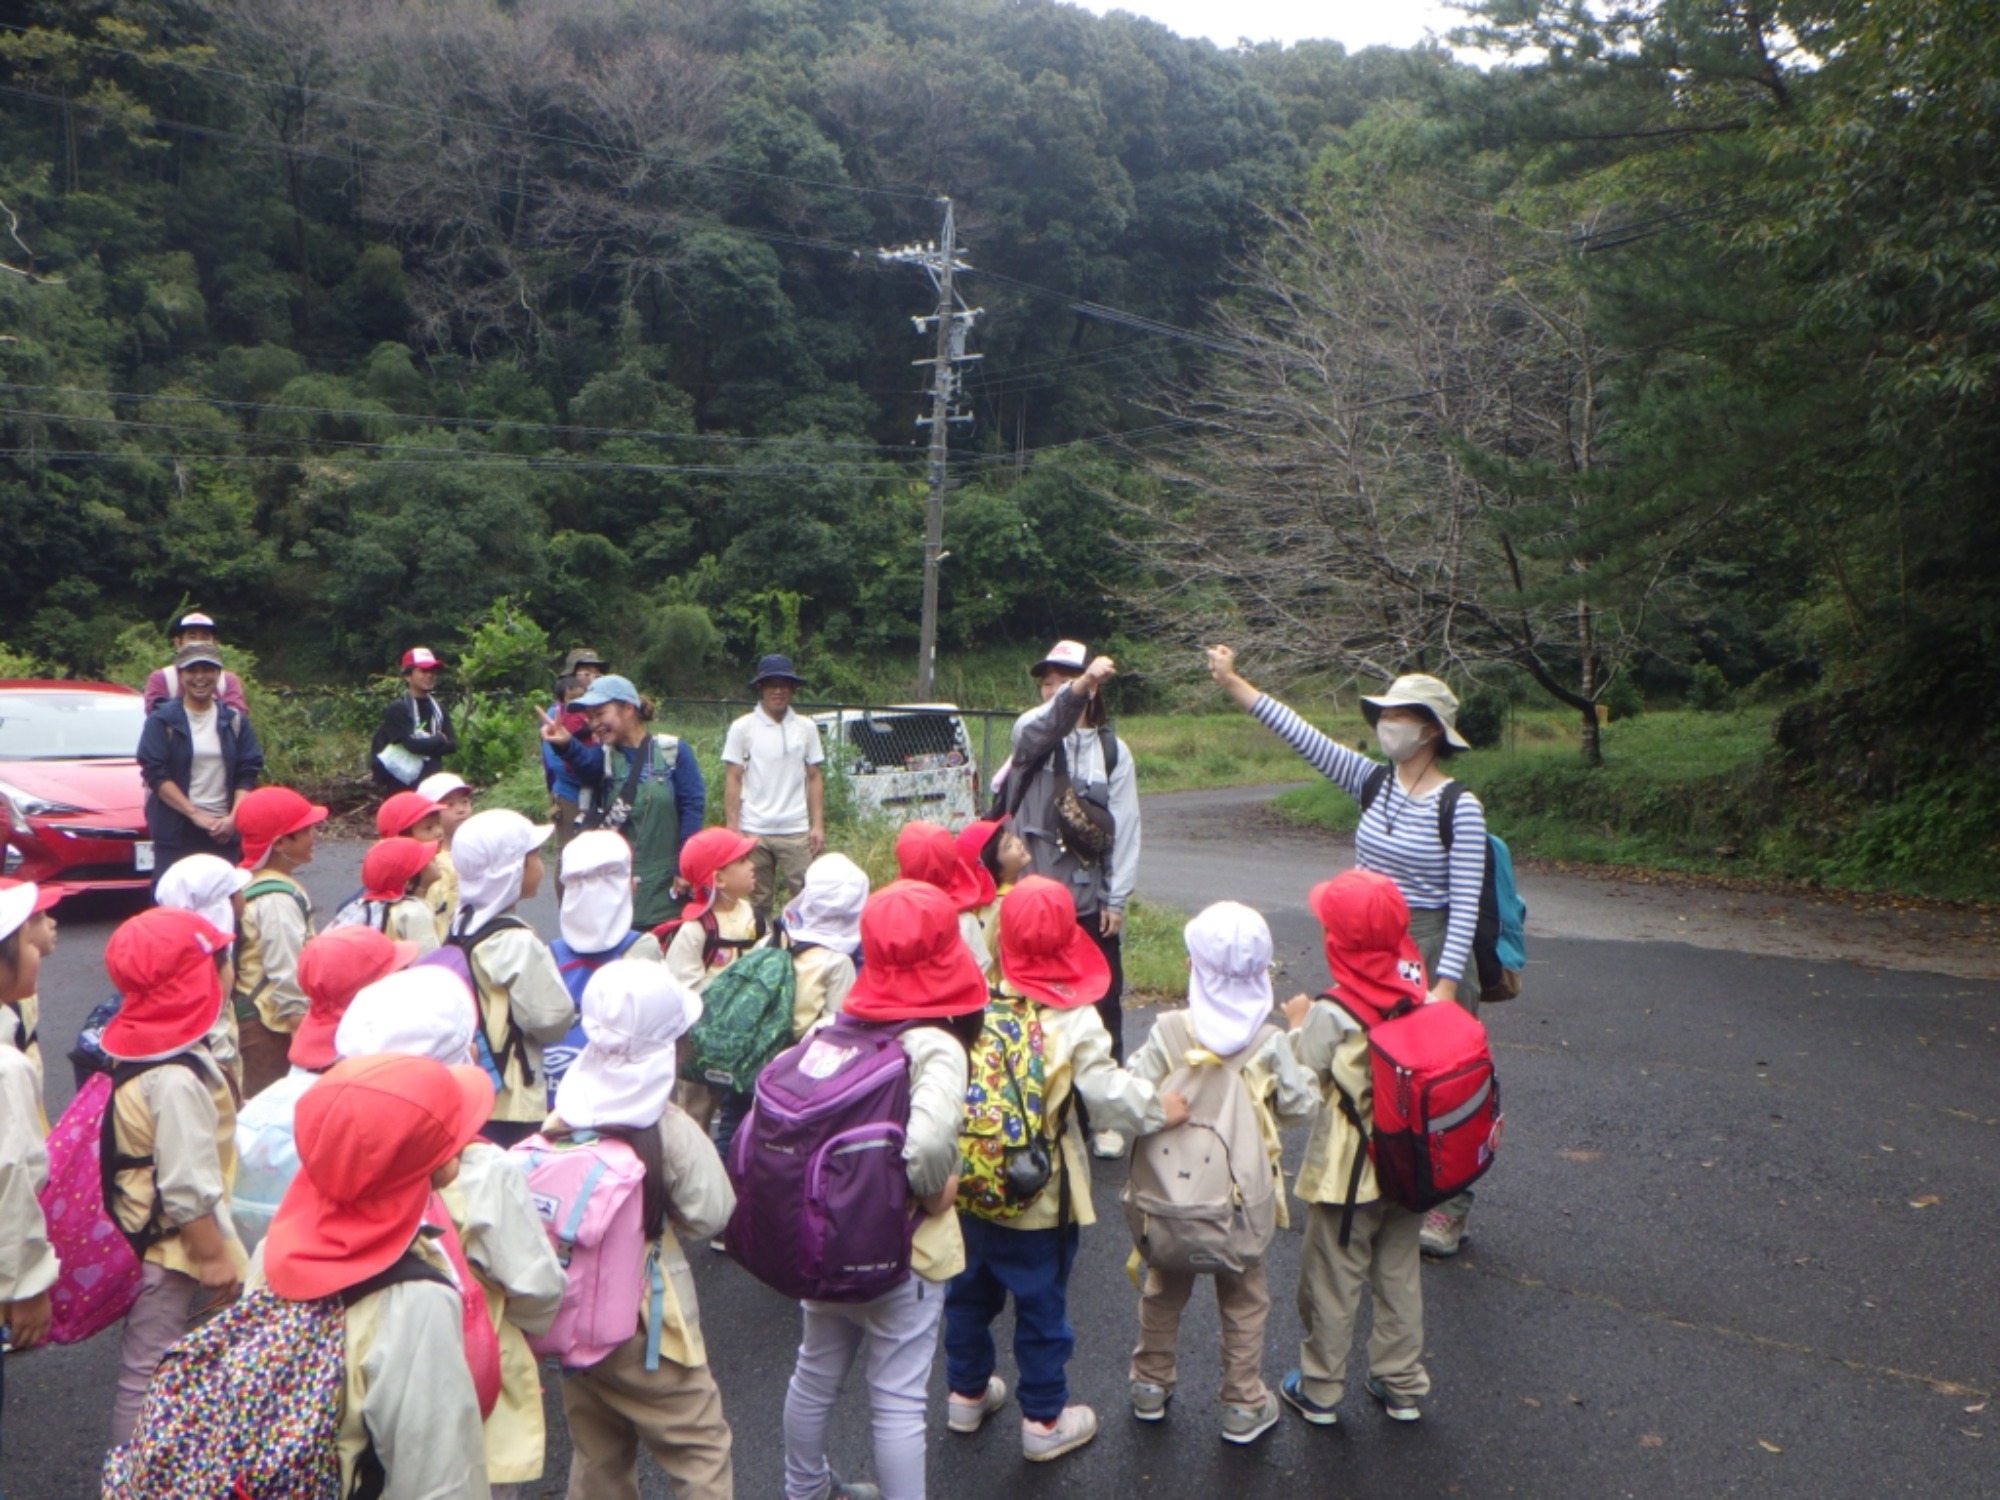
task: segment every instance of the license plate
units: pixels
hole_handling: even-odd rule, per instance
[[[133,847],[133,865],[135,872],[144,873],[153,871],[155,867],[155,845],[149,841],[137,841]]]

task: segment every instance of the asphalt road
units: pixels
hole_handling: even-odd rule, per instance
[[[1623,1496],[2000,1496],[2000,1300],[1994,1297],[2000,1225],[2000,983],[1663,942],[1535,935],[1526,996],[1486,1012],[1502,1070],[1508,1129],[1500,1164],[1482,1187],[1470,1245],[1458,1261],[1426,1268],[1427,1360],[1436,1386],[1420,1425],[1392,1426],[1353,1383],[1337,1429],[1309,1428],[1292,1417],[1248,1450],[1217,1440],[1214,1308],[1197,1297],[1183,1332],[1183,1377],[1169,1422],[1137,1424],[1122,1401],[1135,1317],[1115,1196],[1122,1167],[1098,1165],[1099,1212],[1074,1274],[1072,1397],[1097,1405],[1105,1430],[1092,1446],[1046,1467],[1021,1462],[1012,1405],[972,1439],[944,1433],[940,1360],[930,1492],[939,1498],[1147,1493],[1162,1497],[1513,1496],[1576,1500]],[[1145,891],[1190,907],[1229,894],[1261,905],[1299,988],[1325,981],[1304,889],[1351,858],[1339,841],[1273,833],[1231,797],[1149,801]],[[116,1360],[113,1337],[8,1361],[4,1485],[13,1500],[93,1495]],[[734,1432],[741,1494],[780,1494],[783,1394],[796,1335],[796,1309],[705,1251],[696,1266],[709,1345]],[[52,1112],[70,1093],[62,1046],[105,987],[98,960],[118,909],[65,906],[61,948],[43,973]],[[1276,1243],[1266,1374],[1275,1383],[1296,1350],[1296,1231]],[[869,1471],[866,1403],[857,1371],[836,1428],[835,1466],[858,1478]],[[358,846],[328,846],[308,881],[324,910],[355,888]],[[537,1494],[562,1495],[567,1462],[552,1388],[552,1461]],[[645,1496],[673,1493],[646,1465]],[[545,897],[527,912],[545,928],[553,912]]]

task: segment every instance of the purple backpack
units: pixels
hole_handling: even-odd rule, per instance
[[[909,1063],[897,1039],[899,1028],[841,1019],[772,1059],[757,1079],[752,1109],[736,1132],[728,1167],[738,1201],[725,1233],[728,1253],[760,1280],[789,1297],[836,1302],[870,1302],[900,1286],[909,1276],[913,1236],[921,1211],[910,1196],[903,1153],[910,1103]]]

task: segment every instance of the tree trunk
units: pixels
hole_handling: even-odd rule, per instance
[[[1584,701],[1581,707],[1580,743],[1583,761],[1587,766],[1598,767],[1602,764],[1601,738],[1596,699],[1596,668],[1591,614],[1587,602],[1579,601],[1577,622],[1580,669],[1580,696]]]

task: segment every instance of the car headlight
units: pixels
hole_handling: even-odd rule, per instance
[[[87,809],[48,800],[8,783],[0,782],[0,796],[6,802],[12,827],[18,832],[30,832],[30,818],[84,813]]]

